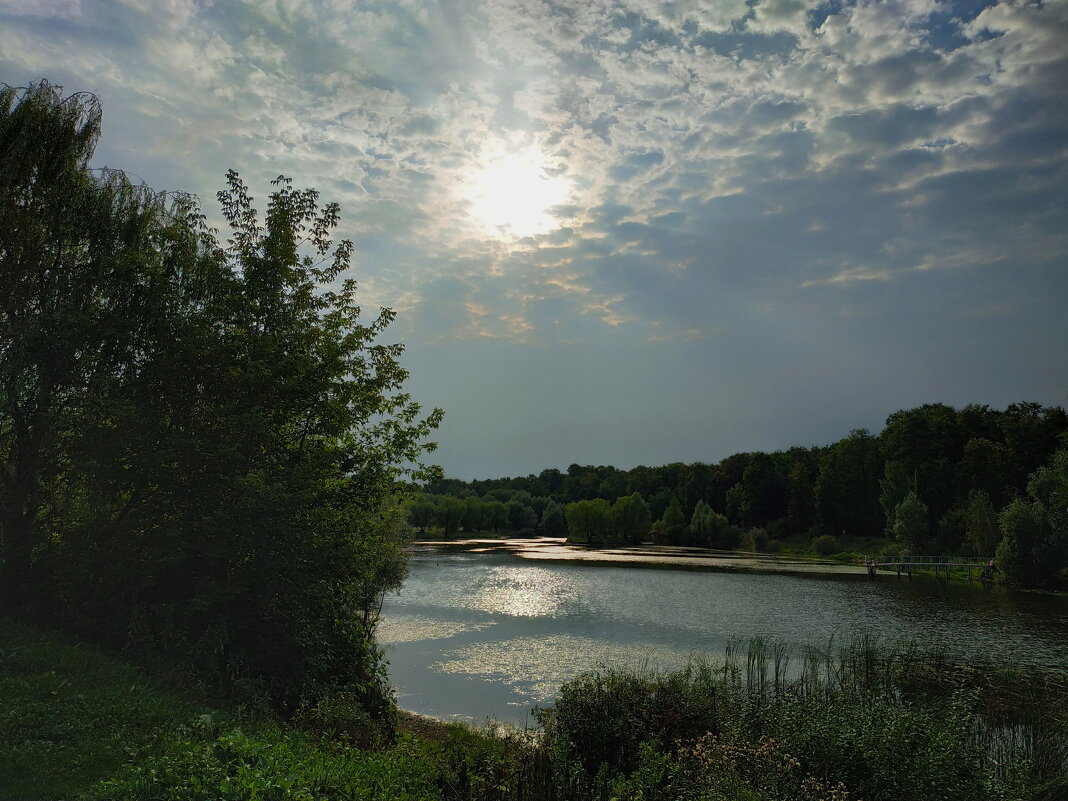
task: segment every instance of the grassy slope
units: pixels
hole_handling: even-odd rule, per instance
[[[0,798],[55,798],[72,796],[112,773],[121,765],[155,749],[163,732],[206,711],[172,693],[163,690],[142,672],[94,650],[61,642],[21,626],[0,620],[0,742]]]
[[[169,799],[387,799],[403,801],[477,797],[481,785],[516,784],[518,742],[403,714],[397,744],[378,751],[360,750],[343,738],[322,737],[275,721],[242,719],[189,700],[133,667],[92,647],[72,643],[0,619],[0,799],[122,799],[126,801]]]

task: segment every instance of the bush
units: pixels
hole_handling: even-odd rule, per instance
[[[830,535],[822,535],[812,540],[811,547],[815,553],[826,556],[839,551],[839,544],[837,538]]]
[[[581,676],[561,688],[560,698],[553,709],[539,713],[539,721],[545,729],[545,747],[558,779],[565,776],[575,792],[603,791],[613,776],[630,774],[639,766],[643,745],[650,745],[660,752],[671,753],[683,743],[692,741],[719,728],[716,693],[695,674],[682,672],[660,676],[606,670]]]
[[[765,529],[756,527],[747,530],[742,534],[741,541],[741,546],[742,550],[757,552],[768,552],[769,546],[771,541]]]

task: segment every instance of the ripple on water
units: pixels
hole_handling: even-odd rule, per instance
[[[464,622],[440,619],[411,614],[392,614],[381,618],[375,630],[375,639],[383,645],[449,638],[466,631],[477,631],[494,625],[488,622]]]
[[[567,634],[539,637],[525,637],[476,643],[442,653],[443,659],[431,666],[431,670],[447,673],[475,676],[505,684],[525,694],[533,701],[541,703],[553,701],[561,685],[582,672],[604,667],[667,670],[684,667],[695,655],[692,650],[653,645],[643,647],[594,638]]]

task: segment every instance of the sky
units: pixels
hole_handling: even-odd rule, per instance
[[[951,404],[1068,403],[1068,2],[807,2],[803,0],[456,0],[213,2],[209,0],[0,0],[0,81],[18,86],[40,79],[99,96],[105,119],[94,165],[122,168],[156,189],[195,193],[213,220],[227,168],[239,171],[261,207],[280,173],[342,205],[340,235],[356,242],[353,271],[365,309],[388,306],[399,314],[384,339],[406,343],[407,390],[424,406],[446,409],[433,460],[458,479],[524,475],[571,464],[656,465],[675,461],[714,463],[734,452],[828,444],[858,427],[878,432],[890,412],[934,401]]]

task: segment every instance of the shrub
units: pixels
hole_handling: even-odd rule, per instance
[[[770,539],[765,529],[756,527],[747,530],[742,534],[741,541],[741,548],[744,550],[758,552],[767,552],[770,544]]]
[[[656,676],[612,670],[605,670],[581,676],[561,688],[560,699],[552,710],[539,713],[539,721],[545,729],[545,746],[558,778],[565,777],[575,791],[604,790],[613,776],[629,774],[639,766],[643,744],[650,744],[663,753],[673,752],[681,743],[690,742],[719,728],[715,691],[695,674],[684,672]]]
[[[839,550],[839,544],[837,539],[830,535],[821,535],[812,541],[811,546],[814,552],[820,555],[829,555]]]

